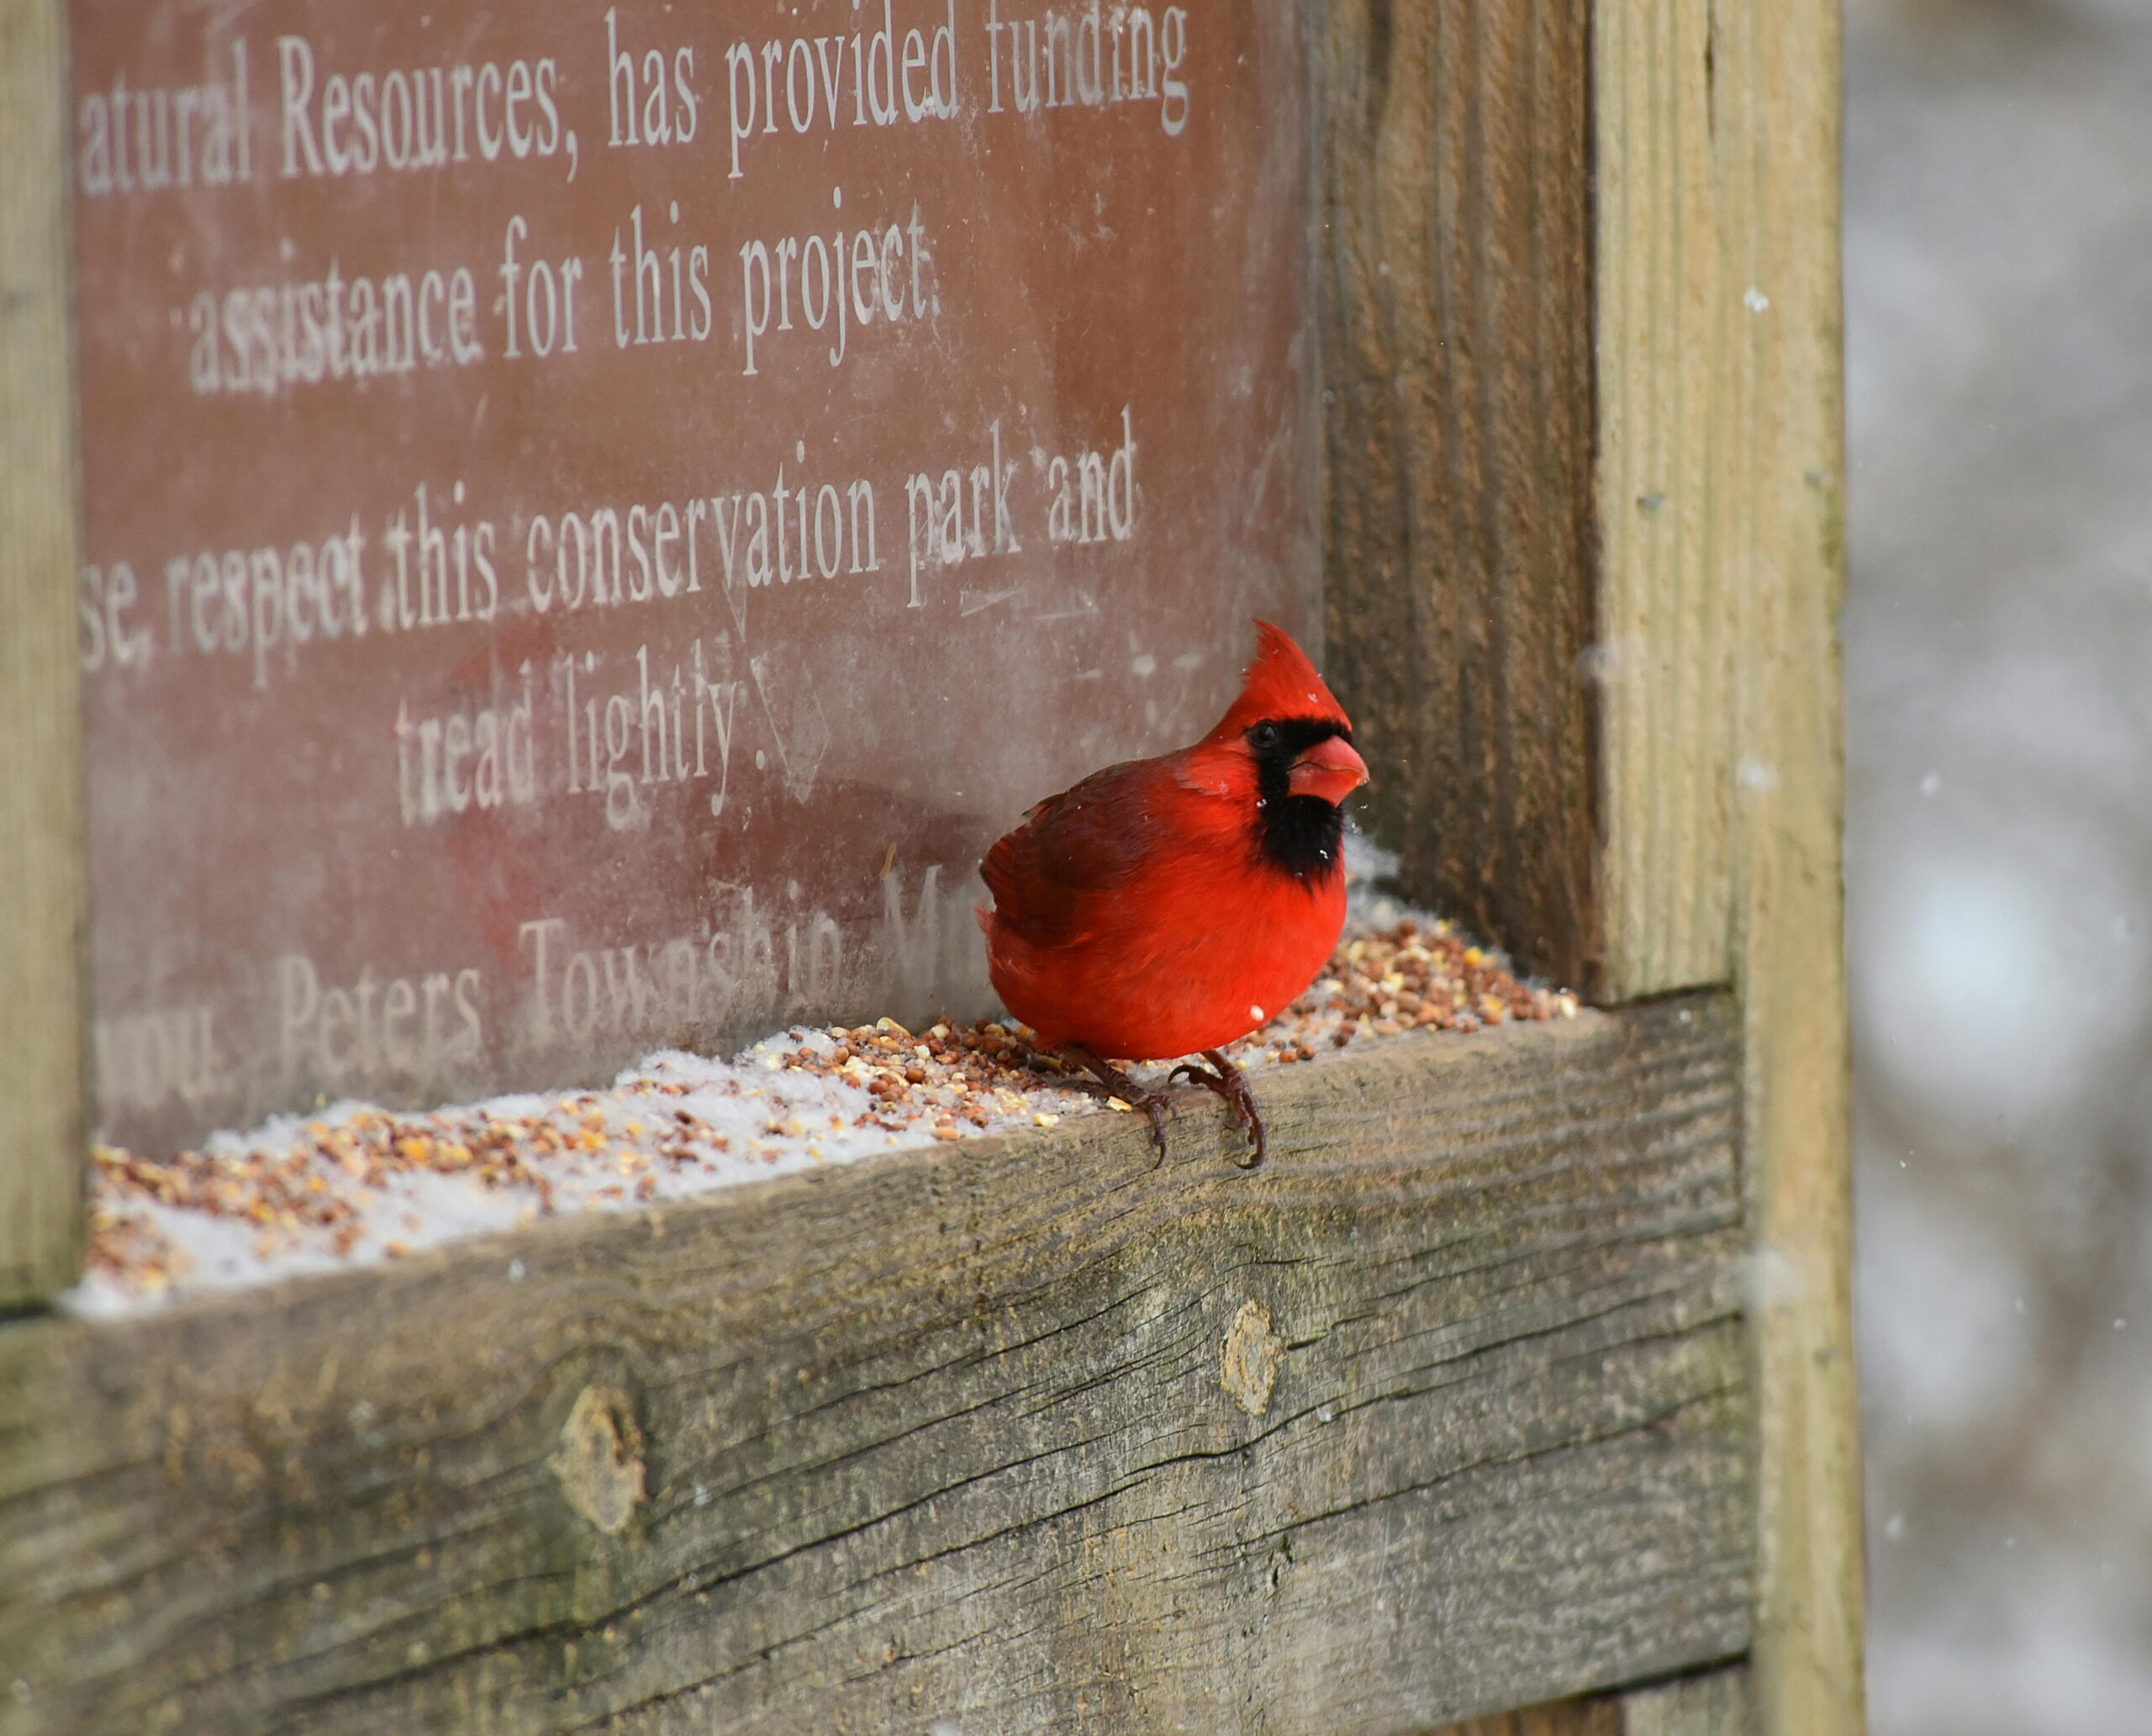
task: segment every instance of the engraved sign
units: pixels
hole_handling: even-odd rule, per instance
[[[1293,8],[1034,0],[859,0],[700,5],[76,0],[74,158],[87,551],[79,604],[89,768],[96,1079],[104,1137],[148,1147],[351,1095],[401,1105],[594,1079],[660,1045],[723,1047],[792,1019],[980,1011],[991,1003],[971,915],[980,849],[1030,801],[1110,760],[1178,744],[1216,720],[1262,612],[1310,634],[1318,627],[1305,35]]]

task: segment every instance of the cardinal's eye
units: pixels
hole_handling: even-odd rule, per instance
[[[1271,751],[1277,747],[1280,740],[1280,731],[1277,725],[1265,720],[1255,726],[1248,731],[1247,739],[1252,747],[1259,753]]]

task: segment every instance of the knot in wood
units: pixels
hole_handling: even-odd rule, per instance
[[[588,1386],[581,1391],[562,1429],[560,1445],[547,1461],[571,1506],[594,1528],[611,1536],[624,1530],[646,1496],[641,1435],[625,1395],[610,1387]]]
[[[1221,1366],[1222,1385],[1241,1409],[1253,1417],[1267,1411],[1284,1347],[1272,1328],[1271,1313],[1263,1303],[1252,1300],[1241,1306],[1221,1343]]]

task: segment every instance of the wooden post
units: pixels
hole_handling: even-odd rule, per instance
[[[1601,6],[1596,40],[1603,565],[1606,990],[1621,999],[1731,980],[1744,1007],[1747,1162],[1755,1248],[1750,1301],[1758,1410],[1759,1552],[1754,1723],[1771,1736],[1856,1733],[1864,1727],[1862,1504],[1850,1296],[1850,1192],[1841,874],[1842,747],[1837,617],[1843,590],[1843,409],[1838,205],[1839,15],[1834,0],[1622,0]]]
[[[1614,1003],[1713,983],[1737,986],[1743,1005],[1760,1556],[1751,1723],[1785,1736],[1861,1729],[1862,1555],[1858,1417],[1849,1309],[1849,1195],[1839,839],[1842,778],[1836,615],[1843,583],[1838,7],[1827,0],[1452,0],[1405,9],[1343,0],[1328,12],[1323,84],[1323,304],[1332,667],[1382,774],[1375,818],[1414,895],[1482,926],[1529,964]]]
[[[0,0],[0,1309],[35,1302],[75,1280],[82,1264],[86,1148],[85,871],[75,615],[79,526],[71,314],[65,16],[60,0]]]

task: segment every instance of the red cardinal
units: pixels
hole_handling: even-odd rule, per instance
[[[1305,989],[1335,949],[1346,912],[1340,802],[1369,778],[1346,715],[1297,644],[1277,626],[1258,620],[1259,648],[1237,699],[1215,729],[1194,746],[1159,757],[1110,766],[1032,808],[1023,823],[994,845],[981,868],[995,908],[980,911],[993,983],[1010,1011],[1098,1077],[1100,1089],[1147,1112],[1162,1161],[1166,1149],[1164,1105],[1105,1058],[1163,1058],[1201,1052],[1211,1065],[1175,1069],[1224,1098],[1253,1143],[1252,1169],[1264,1156],[1266,1134],[1250,1088],[1222,1047],[1260,1026]]]

